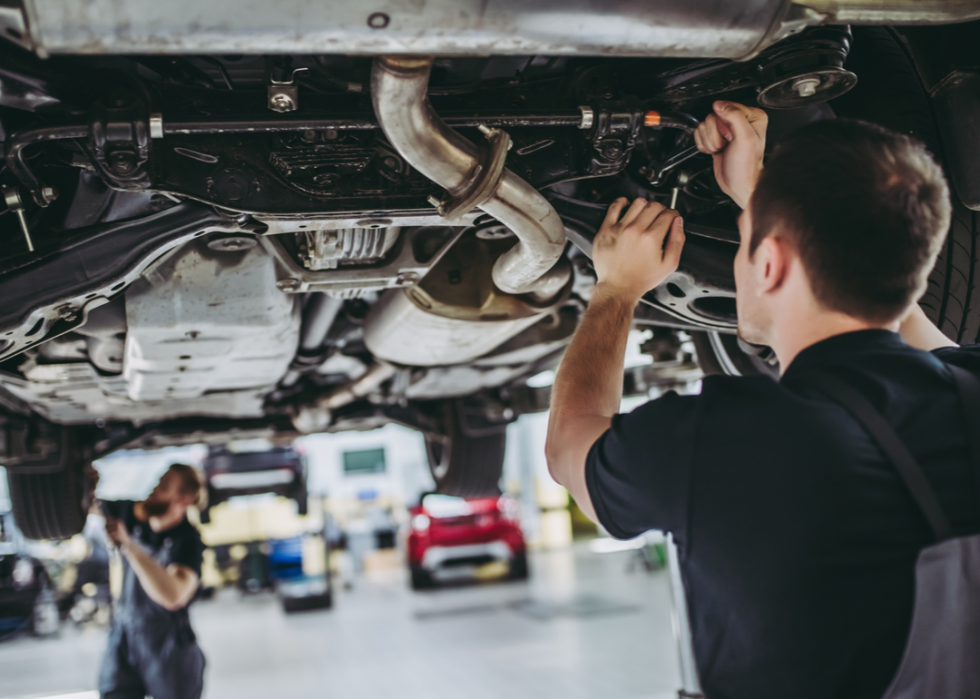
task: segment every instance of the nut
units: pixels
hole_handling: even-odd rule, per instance
[[[798,94],[802,98],[811,97],[815,95],[821,83],[821,79],[814,77],[806,77],[798,80],[793,83],[792,87]]]
[[[276,285],[278,289],[284,292],[293,292],[298,291],[301,286],[300,282],[298,280],[291,278],[285,278],[277,281]]]
[[[286,112],[295,110],[295,105],[293,101],[289,96],[280,93],[272,96],[269,101],[270,108],[278,112]]]

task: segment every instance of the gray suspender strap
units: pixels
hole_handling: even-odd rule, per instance
[[[842,405],[861,423],[891,461],[920,509],[928,521],[937,540],[942,541],[953,537],[953,531],[934,491],[918,463],[891,426],[866,398],[843,381],[829,374],[808,372],[815,380],[811,385],[833,398]]]
[[[947,364],[955,383],[964,410],[967,430],[967,436],[974,467],[974,475],[978,491],[978,497],[980,497],[980,378],[962,368]]]

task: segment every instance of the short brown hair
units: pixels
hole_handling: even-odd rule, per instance
[[[184,494],[194,494],[194,499],[192,505],[197,506],[201,499],[202,482],[197,470],[189,465],[181,463],[175,463],[170,466],[168,470],[177,474],[181,480],[181,484],[180,491]]]
[[[829,120],[808,124],[781,141],[767,161],[750,204],[753,226],[749,250],[752,255],[768,234],[782,235],[797,248],[816,298],[825,307],[871,322],[889,322],[899,317],[922,294],[950,223],[951,209],[948,186],[940,167],[920,142],[869,123],[849,120]]]

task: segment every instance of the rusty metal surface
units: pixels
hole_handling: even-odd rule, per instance
[[[567,0],[561,3],[546,0],[395,0],[311,2],[301,0],[243,3],[239,0],[166,0],[26,0],[29,40],[40,55],[64,53],[103,54],[136,53],[194,54],[241,53],[301,53],[482,55],[491,54],[614,55],[655,55],[685,57],[740,57],[752,53],[780,20],[789,0],[745,0],[735,3],[722,0]]]

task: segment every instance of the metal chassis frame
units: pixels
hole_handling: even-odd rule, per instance
[[[0,294],[5,300],[6,311],[0,318],[0,355],[1,361],[70,331],[84,324],[89,311],[108,302],[179,246],[209,232],[240,232],[243,226],[236,221],[224,218],[212,209],[191,203],[181,204],[143,219],[106,224],[78,231],[74,242],[36,262],[0,275]],[[73,273],[79,278],[65,283]]]

